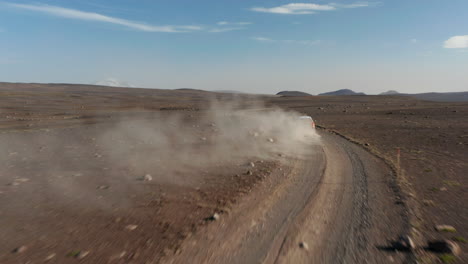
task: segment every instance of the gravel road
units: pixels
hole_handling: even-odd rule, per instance
[[[251,195],[242,200],[237,207],[203,230],[186,240],[178,252],[163,261],[169,263],[186,263],[189,258],[192,263],[406,263],[412,260],[411,254],[394,250],[390,246],[399,236],[406,233],[406,215],[404,206],[398,202],[398,193],[395,188],[391,171],[385,164],[359,147],[337,136],[322,132],[322,145],[310,146],[310,152],[304,157],[290,161],[294,164],[288,171],[276,171]]]

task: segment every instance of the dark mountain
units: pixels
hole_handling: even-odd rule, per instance
[[[352,91],[354,90],[346,89],[342,89],[340,90],[324,93],[319,94],[319,95],[324,96],[332,96],[349,95],[366,95],[363,93],[359,93]]]
[[[287,97],[291,97],[306,96],[312,96],[311,94],[299,91],[282,91],[275,94],[278,95]]]

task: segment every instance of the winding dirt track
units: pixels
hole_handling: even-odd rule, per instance
[[[292,160],[293,165],[286,171],[277,170],[254,192],[242,200],[238,206],[202,231],[186,240],[177,254],[167,257],[163,263],[200,263],[399,263],[411,261],[412,255],[388,249],[389,243],[405,232],[406,213],[403,207],[394,201],[398,198],[392,187],[394,178],[389,168],[382,162],[359,147],[337,136],[322,132],[321,145],[310,146],[310,151],[304,158]],[[304,242],[306,246],[298,246]]]

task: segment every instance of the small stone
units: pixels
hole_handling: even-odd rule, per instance
[[[144,181],[152,181],[153,178],[152,177],[150,174],[146,174],[143,178]]]
[[[415,249],[415,245],[412,239],[407,235],[403,236],[401,236],[393,245],[394,248],[398,250],[410,251]]]
[[[210,220],[215,221],[219,220],[220,216],[218,213],[214,213],[210,218]]]
[[[438,190],[443,191],[447,191],[447,188],[446,187],[442,187]]]
[[[208,139],[206,137],[202,137],[200,138],[202,141],[206,141]]]
[[[90,252],[88,251],[81,251],[77,254],[76,258],[81,259],[85,258],[88,254],[89,255]]]
[[[20,182],[25,183],[23,182],[27,182],[30,180],[27,178],[19,178],[14,180],[17,182]]]
[[[268,142],[273,143],[274,141],[274,139],[272,138],[268,138]]]
[[[433,200],[429,200],[426,199],[422,200],[422,201],[425,206],[435,206],[435,202]]]
[[[435,240],[433,241],[429,241],[428,244],[428,248],[433,251],[439,253],[448,253],[457,256],[461,253],[461,250],[457,243],[454,242],[449,240]]]
[[[53,253],[49,255],[43,260],[45,261],[49,261],[53,259],[54,257],[55,259],[56,253]]]
[[[456,230],[453,226],[447,225],[436,225],[435,228],[437,231],[442,232],[456,232]]]
[[[363,144],[366,146],[370,146],[370,144],[368,143]]]
[[[245,173],[248,175],[252,175],[253,174],[252,171],[249,170]]]
[[[111,188],[107,185],[101,185],[96,188],[98,189],[103,190]]]
[[[305,250],[308,250],[309,248],[307,243],[305,242],[300,242],[299,245],[299,247]]]
[[[135,230],[138,226],[139,225],[128,225],[127,224],[126,229],[131,231]]]
[[[251,167],[255,167],[255,163],[254,162],[250,162],[249,165]]]
[[[27,247],[25,246],[21,246],[17,248],[16,248],[11,252],[14,253],[24,253],[22,252],[26,251]]]

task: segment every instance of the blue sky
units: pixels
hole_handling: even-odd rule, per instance
[[[275,93],[282,90],[301,90],[315,94],[327,91],[347,88],[372,94],[392,89],[404,92],[453,91],[468,91],[468,0],[405,0],[355,1],[345,0],[318,1],[197,0],[117,0],[111,1],[93,0],[43,1],[0,1],[0,81],[23,82],[98,83],[169,89],[186,87],[210,90],[234,90],[257,93]]]

